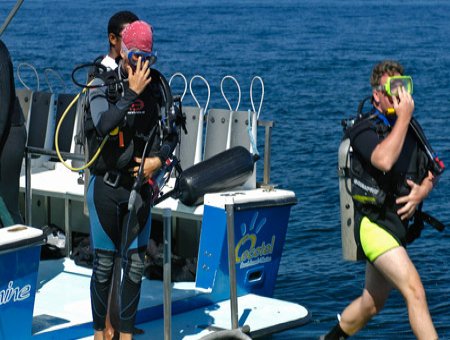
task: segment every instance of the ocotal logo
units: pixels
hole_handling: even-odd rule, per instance
[[[247,227],[246,223],[242,223],[241,230],[243,237],[238,242],[235,249],[236,264],[240,263],[240,269],[263,263],[270,262],[272,259],[271,255],[273,252],[276,238],[273,234],[269,243],[265,243],[269,240],[263,240],[259,245],[257,235],[266,222],[266,218],[264,218],[256,225],[258,216],[258,212],[256,212],[248,228]],[[248,233],[248,232],[254,230],[254,233]]]
[[[31,285],[28,284],[21,288],[22,287],[14,287],[14,283],[15,282],[11,281],[8,284],[8,288],[1,290],[0,291],[0,305],[6,304],[12,301],[13,302],[22,301],[30,297]]]

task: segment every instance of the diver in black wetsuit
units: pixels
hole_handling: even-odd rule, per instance
[[[94,264],[91,282],[91,298],[93,318],[95,332],[94,339],[103,339],[106,312],[114,261],[114,257],[117,252],[121,255],[123,275],[120,287],[120,339],[131,339],[140,294],[145,252],[150,233],[150,216],[151,198],[149,185],[146,181],[140,189],[133,209],[128,209],[129,198],[140,163],[144,160],[144,177],[149,179],[172,153],[178,140],[177,132],[163,134],[159,122],[159,115],[162,99],[159,89],[149,67],[155,60],[155,56],[152,52],[153,38],[151,26],[142,21],[136,21],[126,27],[122,33],[122,60],[116,72],[119,79],[128,79],[111,92],[110,86],[91,89],[89,93],[90,112],[86,124],[85,131],[89,146],[90,156],[97,148],[100,140],[109,135],[109,138],[92,168],[87,197],[90,218],[92,243],[94,251]],[[142,156],[147,140],[150,144],[146,154]],[[102,83],[102,79],[95,79],[93,85]]]
[[[20,171],[27,137],[24,117],[20,105],[16,96],[13,72],[13,67],[10,55],[8,50],[4,43],[0,39],[0,194],[12,219],[12,223],[24,223],[19,211],[18,204],[19,185]],[[6,225],[5,221],[1,221],[0,228]]]

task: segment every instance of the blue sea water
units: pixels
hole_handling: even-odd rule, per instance
[[[219,0],[113,1],[26,0],[2,38],[10,49],[15,67],[22,62],[34,63],[42,77],[45,67],[51,67],[61,73],[71,93],[76,90],[70,82],[70,73],[75,65],[88,61],[107,51],[106,27],[109,16],[120,9],[132,9],[142,18],[152,23],[155,29],[155,48],[158,52],[157,68],[167,75],[180,71],[188,77],[201,73],[209,82],[212,89],[211,107],[226,108],[220,93],[220,81],[224,75],[234,75],[240,82],[243,93],[241,109],[250,109],[249,94],[250,80],[257,74],[265,81],[265,96],[261,118],[276,121],[272,154],[272,181],[280,187],[295,190],[299,203],[293,208],[275,293],[276,297],[305,305],[312,314],[312,321],[306,326],[274,335],[272,339],[314,339],[334,325],[336,317],[349,302],[360,294],[363,286],[364,265],[344,262],[341,256],[338,182],[337,177],[337,151],[342,133],[341,120],[355,113],[360,100],[370,94],[369,79],[371,69],[376,62],[387,58],[400,60],[414,80],[415,112],[435,150],[450,165],[450,140],[448,127],[450,102],[450,5],[447,1],[281,0]],[[409,250],[423,280],[432,317],[441,339],[450,339],[450,230],[439,233],[428,227]],[[354,339],[413,339],[404,302],[398,292],[393,292],[384,309]],[[446,172],[423,208],[449,226],[450,218],[450,193],[449,176]],[[2,0],[0,7],[0,22],[5,18],[15,1]],[[23,78],[31,85],[35,84],[32,73],[23,68]],[[49,76],[55,87],[60,86],[57,78]],[[231,84],[226,93],[236,92]],[[236,102],[236,96],[230,95],[232,104]]]

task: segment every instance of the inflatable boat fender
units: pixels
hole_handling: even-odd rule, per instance
[[[179,198],[182,203],[189,206],[201,204],[203,201],[203,196],[207,193],[212,193],[227,190],[244,184],[253,173],[254,163],[259,157],[251,154],[245,147],[237,146],[218,154],[183,171],[178,180],[178,184]]]

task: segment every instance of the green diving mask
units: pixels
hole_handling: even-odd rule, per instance
[[[410,76],[391,76],[393,77],[388,77],[388,78],[384,86],[384,90],[386,94],[392,97],[393,96],[398,96],[398,90],[401,86],[402,87],[410,94],[414,93],[413,92],[413,84],[412,77]]]

